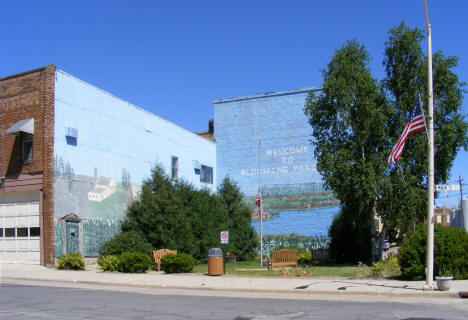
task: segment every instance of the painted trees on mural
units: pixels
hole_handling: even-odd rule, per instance
[[[332,254],[338,262],[367,261],[371,260],[372,217],[375,209],[384,222],[384,229],[394,234],[396,230],[405,231],[408,225],[422,221],[425,217],[426,199],[426,187],[427,139],[424,132],[411,135],[407,140],[403,154],[398,163],[388,165],[386,160],[395,142],[401,133],[408,115],[412,111],[420,92],[423,102],[427,101],[425,56],[419,43],[424,39],[421,30],[407,28],[403,23],[389,31],[389,39],[386,43],[384,63],[386,76],[381,83],[372,77],[369,68],[370,57],[364,46],[355,41],[349,41],[336,51],[323,73],[323,89],[320,93],[310,95],[306,104],[305,111],[313,130],[315,153],[318,169],[327,185],[333,190],[342,204],[340,212],[335,218],[330,229]],[[467,124],[460,113],[463,85],[452,70],[457,64],[456,57],[447,57],[437,52],[434,56],[434,107],[436,138],[436,150],[435,155],[436,171],[435,182],[440,183],[448,178],[455,155],[461,147],[467,147]]]
[[[167,175],[162,167],[158,166],[152,170],[151,177],[143,182],[139,199],[132,202],[128,209],[127,214],[122,226],[122,231],[135,231],[139,233],[155,248],[163,248],[176,249],[180,252],[191,254],[196,258],[201,260],[206,259],[209,248],[219,246],[220,231],[227,230],[234,238],[225,249],[230,252],[234,252],[241,259],[249,258],[253,254],[256,243],[255,233],[250,225],[250,210],[244,207],[239,189],[227,179],[220,188],[220,194],[213,194],[207,189],[196,190],[194,186],[183,181],[173,181]]]

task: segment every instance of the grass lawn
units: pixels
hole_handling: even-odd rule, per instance
[[[225,270],[228,275],[250,276],[267,277],[278,277],[282,276],[287,277],[340,277],[357,278],[374,277],[372,273],[372,267],[367,266],[347,265],[330,265],[322,266],[300,267],[296,268],[292,267],[286,267],[283,271],[281,267],[276,267],[272,270],[268,270],[266,266],[260,268],[260,263],[258,259],[257,260],[233,262],[234,263],[226,263]],[[193,272],[207,274],[208,272],[208,264],[200,264],[195,267]],[[397,269],[386,271],[382,272],[384,277],[393,277],[398,276],[402,273]]]

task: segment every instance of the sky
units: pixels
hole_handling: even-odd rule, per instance
[[[389,29],[403,21],[411,27],[425,29],[424,0],[402,0],[382,1],[378,0],[278,1],[239,1],[204,0],[196,1],[123,0],[63,1],[58,0],[28,1],[2,1],[0,12],[0,77],[22,72],[51,64],[64,71],[192,131],[207,130],[208,122],[213,116],[212,100],[259,93],[322,85],[322,72],[335,51],[348,40],[355,39],[366,46],[372,58],[370,68],[375,78],[382,79],[385,73],[382,64],[385,43]],[[432,27],[433,52],[440,50],[446,55],[459,56],[459,66],[454,69],[461,81],[468,81],[468,26],[465,22],[468,5],[467,0],[428,0],[429,17]],[[462,150],[456,158],[449,183],[457,183],[459,175],[468,183],[468,152]],[[439,204],[456,203],[460,192],[452,192],[439,198]],[[468,98],[466,93],[462,113],[468,115]],[[468,184],[463,195],[468,198]]]

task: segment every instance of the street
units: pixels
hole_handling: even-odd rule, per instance
[[[233,319],[238,320],[261,319],[435,319],[466,319],[468,312],[468,304],[466,300],[458,299],[375,299],[363,297],[344,298],[338,295],[318,298],[283,294],[279,295],[260,293],[247,293],[229,292],[135,288],[95,286],[82,284],[71,287],[32,283],[2,282],[0,286],[0,319],[13,319],[17,320],[30,319],[190,319]]]

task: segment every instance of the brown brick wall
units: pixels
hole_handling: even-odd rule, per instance
[[[53,159],[54,113],[55,66],[51,65],[42,68],[0,79],[0,176],[14,177],[20,174],[30,174],[43,173],[43,198],[41,202],[41,263],[50,267],[55,264],[54,249],[53,176]],[[33,156],[33,161],[21,162],[21,137],[6,134],[7,129],[20,120],[34,117]]]

